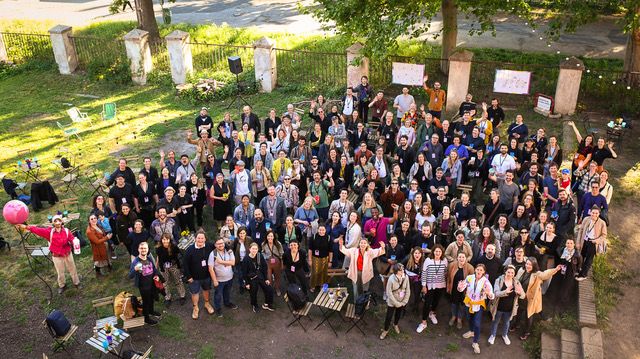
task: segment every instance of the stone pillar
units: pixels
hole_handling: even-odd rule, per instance
[[[580,87],[581,79],[584,69],[584,63],[580,60],[574,57],[571,57],[561,63],[556,87],[554,112],[565,115],[570,115],[575,113]]]
[[[0,31],[0,62],[3,62],[8,63],[9,61],[8,55],[6,49],[5,43],[3,37],[3,35]]]
[[[52,47],[56,63],[57,63],[61,74],[70,74],[74,72],[78,66],[77,54],[73,40],[71,39],[72,27],[64,25],[57,25],[49,30]]]
[[[169,56],[172,78],[174,83],[178,85],[186,83],[187,76],[193,72],[193,67],[192,54],[189,41],[190,37],[187,32],[176,30],[164,38],[166,39]]]
[[[471,61],[473,57],[473,52],[466,50],[461,50],[453,53],[449,58],[449,66],[447,87],[446,112],[457,111],[461,103],[464,102],[469,90],[469,85],[471,70]]]
[[[130,66],[132,81],[136,84],[145,86],[147,74],[152,70],[152,60],[148,37],[149,33],[146,31],[138,29],[134,29],[125,35],[124,38],[127,56],[130,62]]]
[[[347,87],[354,87],[360,84],[362,76],[369,76],[369,58],[362,56],[362,50],[364,46],[360,43],[355,43],[347,49]],[[355,65],[353,61],[359,61],[359,65]]]
[[[254,43],[254,63],[255,79],[260,85],[260,92],[270,93],[274,90],[277,84],[277,68],[275,46],[275,40],[265,37],[263,37]]]

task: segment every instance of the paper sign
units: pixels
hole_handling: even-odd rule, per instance
[[[424,71],[425,66],[421,64],[414,64],[394,62],[392,64],[392,83],[397,84],[417,86],[423,85]]]
[[[494,84],[493,92],[499,93],[520,94],[524,95],[529,94],[531,76],[531,72],[525,71],[501,70],[497,69]]]

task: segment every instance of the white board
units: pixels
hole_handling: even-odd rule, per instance
[[[536,107],[541,110],[549,112],[551,111],[552,103],[552,99],[548,97],[540,95],[537,99]]]
[[[392,64],[392,83],[397,84],[417,86],[421,86],[423,84],[424,72],[424,65],[420,64],[414,64],[394,62]]]
[[[493,92],[499,93],[520,94],[524,95],[529,94],[531,76],[531,72],[525,71],[501,70],[497,69],[494,84]]]

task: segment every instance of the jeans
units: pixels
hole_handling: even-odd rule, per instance
[[[223,282],[219,282],[218,286],[214,290],[214,308],[216,311],[220,311],[222,306],[222,301],[226,307],[231,304],[230,298],[230,294],[232,286],[233,279],[231,279]]]
[[[511,315],[511,312],[509,312],[497,311],[494,320],[492,321],[491,330],[491,336],[496,336],[498,328],[498,326],[501,320],[504,322],[502,333],[502,336],[507,336],[509,331]]]
[[[239,289],[240,293],[243,293],[245,289],[245,285],[243,272],[241,267],[240,265],[236,265],[235,267],[234,265],[234,277],[238,278]]]
[[[461,304],[451,303],[451,313],[452,317],[456,317],[459,321],[460,320],[465,316],[465,311],[469,311],[468,310],[464,304]]]
[[[357,275],[357,281],[353,283],[353,298],[354,304],[357,299],[360,293],[367,292],[369,291],[369,286],[370,282],[364,283],[362,281],[362,272],[358,270]],[[362,291],[359,290],[361,287]]]
[[[481,329],[482,318],[483,314],[483,310],[480,310],[474,313],[469,313],[467,308],[467,313],[469,320],[469,330],[474,332],[473,341],[474,343],[478,343],[479,341]]]

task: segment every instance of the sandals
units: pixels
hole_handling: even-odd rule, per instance
[[[520,336],[520,340],[524,341],[527,340],[531,333],[526,333]]]

